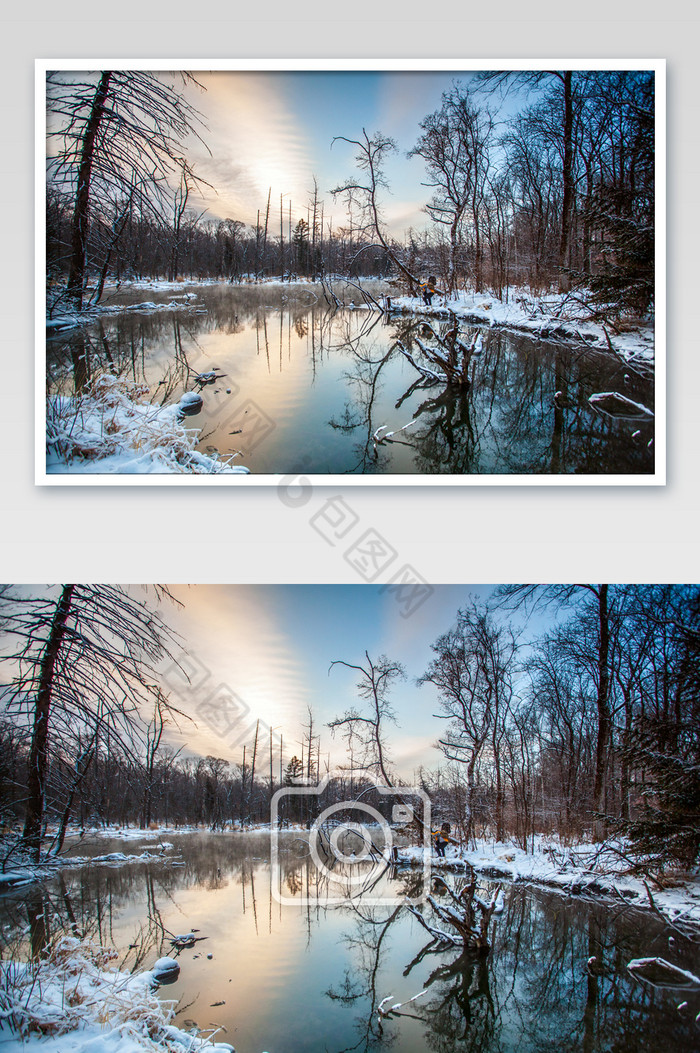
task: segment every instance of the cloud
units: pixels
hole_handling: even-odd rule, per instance
[[[284,97],[282,79],[273,75],[255,72],[221,72],[201,73],[197,78],[206,89],[206,95],[197,98],[197,104],[205,116],[208,130],[203,136],[211,151],[211,156],[196,142],[191,142],[191,154],[198,172],[217,189],[217,195],[207,192],[202,197],[213,217],[221,218],[231,216],[255,224],[258,208],[263,214],[270,189],[272,214],[277,215],[280,194],[290,195],[298,201],[307,198],[313,167],[307,136]]]
[[[186,741],[188,751],[201,754],[214,753],[235,760],[240,760],[242,744],[231,751],[221,737],[217,737],[197,714],[197,706],[221,685],[233,692],[249,708],[245,721],[249,724],[259,718],[262,724],[280,727],[283,736],[297,731],[300,722],[305,717],[307,674],[302,661],[294,651],[287,633],[279,626],[275,590],[249,586],[173,586],[172,591],[186,606],[176,615],[177,628],[184,638],[186,651],[198,668],[209,671],[207,686],[198,691],[180,690],[171,701],[194,719],[199,727],[184,722],[178,744]]]

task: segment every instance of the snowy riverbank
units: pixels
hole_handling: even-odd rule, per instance
[[[601,323],[588,320],[590,312],[582,292],[536,296],[524,289],[510,288],[501,299],[493,295],[462,292],[452,297],[435,296],[432,305],[426,305],[420,298],[405,296],[391,297],[392,312],[447,318],[452,313],[463,322],[526,332],[539,338],[582,342],[593,348],[617,355],[633,366],[640,365],[647,371],[653,365],[655,354],[653,324],[630,324],[619,332]]]
[[[15,861],[0,872],[0,893],[9,889],[18,889],[38,881],[50,879],[63,869],[95,865],[99,866],[118,867],[135,863],[159,863],[169,865],[183,865],[178,857],[167,855],[174,848],[171,842],[160,841],[151,851],[147,850],[137,853],[110,852],[100,855],[44,856],[39,863],[31,862],[20,854],[15,854]],[[3,845],[3,853],[8,850]]]
[[[538,338],[581,342],[599,350],[618,355],[632,366],[636,364],[648,370],[653,366],[655,355],[654,323],[630,322],[613,326],[590,320],[591,310],[585,289],[562,293],[547,292],[536,296],[526,287],[510,287],[499,297],[489,293],[460,292],[450,297],[435,294],[432,305],[425,305],[421,298],[404,295],[391,296],[391,312],[446,318],[452,313],[466,323],[526,332]],[[160,279],[128,281],[106,287],[106,301],[79,313],[62,312],[47,320],[47,331],[54,332],[89,324],[102,316],[128,311],[146,313],[181,311],[206,313],[206,308],[194,290],[198,288],[253,288],[278,289],[287,293],[316,289],[319,299],[324,297],[323,285],[309,279],[297,278],[292,283],[272,277],[233,284],[225,280],[207,279],[177,282]],[[363,302],[362,287],[375,285],[381,279],[367,279],[350,285],[342,276],[326,281],[341,306],[366,308],[378,303],[375,296],[383,297],[375,289],[372,297]],[[132,303],[111,303],[107,297],[116,293],[120,295],[138,293],[168,295],[168,301],[158,302],[146,299]]]
[[[509,881],[533,883],[557,889],[566,894],[613,897],[634,906],[655,912],[671,923],[700,928],[700,870],[690,874],[675,872],[662,875],[630,872],[632,868],[623,843],[565,845],[537,836],[527,852],[510,842],[478,841],[475,850],[451,845],[443,859],[431,851],[429,861],[433,871],[463,873],[467,864],[486,877],[503,878]],[[110,826],[84,829],[81,840],[96,845],[101,841],[155,841],[153,846],[136,853],[114,851],[97,855],[47,856],[37,865],[20,858],[0,875],[0,892],[50,878],[65,867],[100,866],[118,867],[135,863],[158,863],[165,866],[182,866],[182,859],[172,853],[173,845],[168,836],[212,834],[207,827],[159,825],[145,831],[136,827]],[[400,860],[413,866],[423,866],[424,847],[413,845],[399,848]],[[270,833],[270,823],[247,827],[233,826],[215,833],[220,836]],[[303,824],[289,824],[288,831],[307,832]]]
[[[201,453],[195,449],[200,430],[184,427],[181,404],[159,406],[147,401],[148,391],[144,386],[130,385],[125,379],[106,374],[97,377],[86,392],[77,396],[54,396],[47,400],[47,474],[248,474],[248,468],[231,464],[232,458],[225,459]]]
[[[479,841],[475,850],[449,845],[445,858],[439,858],[432,852],[432,869],[457,873],[463,872],[467,863],[484,876],[508,879],[514,882],[529,882],[559,889],[568,894],[578,895],[611,896],[635,906],[656,912],[672,923],[700,927],[700,874],[658,877],[658,882],[648,876],[630,874],[630,861],[621,855],[625,847],[610,844],[584,844],[568,847],[536,837],[532,851],[526,852],[510,843]],[[425,849],[418,846],[400,849],[400,856],[412,865],[423,866]]]
[[[182,1030],[172,1024],[177,1002],[157,998],[157,971],[131,973],[115,968],[116,953],[64,934],[50,946],[45,957],[33,962],[0,961],[0,1050],[4,1053],[139,1053],[144,1050],[177,1053],[205,1050],[232,1053],[233,1045],[215,1041],[217,1027],[206,1033]]]

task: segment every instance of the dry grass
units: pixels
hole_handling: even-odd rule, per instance
[[[197,428],[186,428],[176,406],[158,406],[148,402],[149,390],[144,385],[132,384],[125,377],[103,374],[96,377],[85,392],[75,397],[49,397],[47,405],[47,449],[52,471],[60,471],[63,464],[67,470],[75,470],[81,462],[115,459],[109,471],[166,472],[188,474],[214,474],[233,470],[229,461],[203,455],[195,450],[199,434]]]
[[[209,1042],[182,1031],[172,1025],[176,1002],[159,999],[150,973],[129,973],[116,969],[117,952],[63,933],[53,940],[38,960],[0,962],[0,1037],[6,1027],[24,1040],[33,1034],[49,1038],[86,1028],[103,1029],[105,1034],[117,1031],[130,1050],[173,1051],[211,1049]]]

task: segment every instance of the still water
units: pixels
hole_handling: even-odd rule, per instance
[[[653,384],[610,356],[585,347],[559,344],[501,330],[482,329],[483,353],[472,361],[471,388],[461,392],[421,386],[419,375],[395,345],[399,339],[414,355],[422,322],[402,316],[387,317],[359,308],[332,309],[316,286],[197,286],[195,291],[120,291],[111,295],[114,303],[179,302],[184,310],[130,311],[104,316],[100,323],[48,337],[48,392],[78,393],[99,372],[120,372],[136,385],[146,385],[155,404],[177,402],[184,391],[201,391],[205,406],[190,422],[202,430],[198,449],[227,456],[240,450],[238,461],[255,473],[417,474],[422,473],[493,474],[641,474],[653,472],[653,422],[615,418],[594,409],[587,400],[595,392],[617,391],[653,410]],[[398,433],[393,442],[376,444],[372,435],[383,426]],[[195,377],[209,371],[217,378],[200,385]],[[466,325],[462,331],[468,343],[478,330]],[[378,296],[381,284],[367,285]]]
[[[484,1053],[538,1053],[542,1051],[696,1051],[700,1046],[700,993],[655,988],[632,978],[625,967],[631,958],[658,954],[685,969],[697,969],[697,945],[653,919],[620,903],[590,901],[522,885],[504,885],[506,904],[493,929],[492,949],[488,957],[460,957],[456,950],[436,952],[428,935],[403,907],[325,907],[314,895],[314,873],[298,834],[282,834],[279,876],[271,869],[268,833],[168,835],[183,866],[159,862],[66,870],[58,879],[0,898],[0,930],[6,943],[18,929],[39,948],[44,939],[63,927],[117,949],[129,967],[149,968],[162,954],[172,954],[169,935],[199,930],[200,943],[180,953],[181,974],[176,984],[161,988],[162,998],[180,998],[179,1027],[223,1025],[239,1053],[339,1053],[352,1050],[477,1051]],[[404,1009],[406,1015],[380,1023],[376,1007],[389,995],[393,1004],[426,992]],[[385,880],[385,891],[401,899],[414,873],[398,870]],[[99,844],[99,852],[155,850],[153,841]],[[281,906],[272,895],[274,882],[295,904]]]

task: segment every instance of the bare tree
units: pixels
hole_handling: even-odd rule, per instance
[[[437,689],[442,712],[439,716],[448,721],[447,734],[439,740],[439,747],[448,759],[464,765],[467,779],[467,797],[466,834],[468,839],[474,839],[474,806],[478,765],[485,751],[491,746],[497,774],[496,798],[498,814],[502,807],[502,788],[500,784],[500,743],[513,692],[512,679],[517,646],[512,630],[497,625],[489,611],[474,603],[471,607],[460,610],[454,627],[440,637],[431,647],[436,654],[418,684],[432,683]]]
[[[448,287],[453,292],[457,285],[462,223],[468,212],[474,239],[474,284],[477,292],[483,289],[483,212],[490,163],[489,154],[493,133],[493,118],[489,112],[474,105],[471,92],[456,82],[449,91],[443,93],[441,108],[421,121],[422,134],[409,156],[419,155],[425,159],[430,181],[427,185],[433,189],[433,198],[425,209],[432,220],[449,227],[450,251]]]
[[[179,170],[184,178],[195,179],[193,171],[183,156],[182,142],[190,135],[196,135],[202,118],[181,92],[170,86],[160,74],[136,70],[102,71],[95,79],[80,82],[58,72],[50,73],[47,79],[47,102],[50,125],[49,145],[57,141],[58,149],[48,157],[49,178],[73,198],[70,261],[67,297],[76,310],[81,310],[88,263],[88,238],[92,216],[104,199],[127,188],[145,212],[158,215],[168,195],[168,179]],[[198,84],[189,73],[181,73],[183,85]]]
[[[358,169],[366,174],[366,182],[359,182],[349,179],[331,191],[334,197],[340,194],[346,194],[350,207],[357,206],[362,218],[360,232],[375,238],[400,272],[409,282],[411,286],[417,288],[420,282],[402,261],[388,235],[382,218],[379,194],[382,188],[386,189],[388,185],[383,170],[383,161],[389,153],[396,151],[396,144],[394,140],[377,132],[370,138],[364,128],[362,140],[352,140],[342,136],[335,137],[332,142],[343,141],[358,148],[356,159]],[[363,248],[370,247],[366,243]]]
[[[16,648],[5,653],[2,660],[12,664],[14,675],[1,694],[9,710],[28,720],[32,728],[23,841],[35,860],[40,857],[46,801],[47,768],[52,745],[80,728],[97,729],[108,734],[132,755],[139,737],[141,707],[161,691],[156,685],[155,663],[167,655],[175,637],[156,612],[121,586],[63,585],[57,596],[51,591],[48,595],[4,597],[4,630],[9,639],[17,640]]]
[[[366,666],[348,663],[342,660],[332,661],[330,669],[339,664],[360,673],[357,689],[360,698],[369,703],[367,713],[361,713],[354,707],[346,711],[343,717],[331,721],[328,725],[332,732],[342,728],[348,741],[348,746],[358,759],[354,767],[375,774],[380,774],[386,786],[390,787],[394,784],[385,736],[387,722],[396,724],[396,716],[388,697],[392,685],[397,681],[406,678],[403,666],[381,654],[375,663],[365,651]]]

